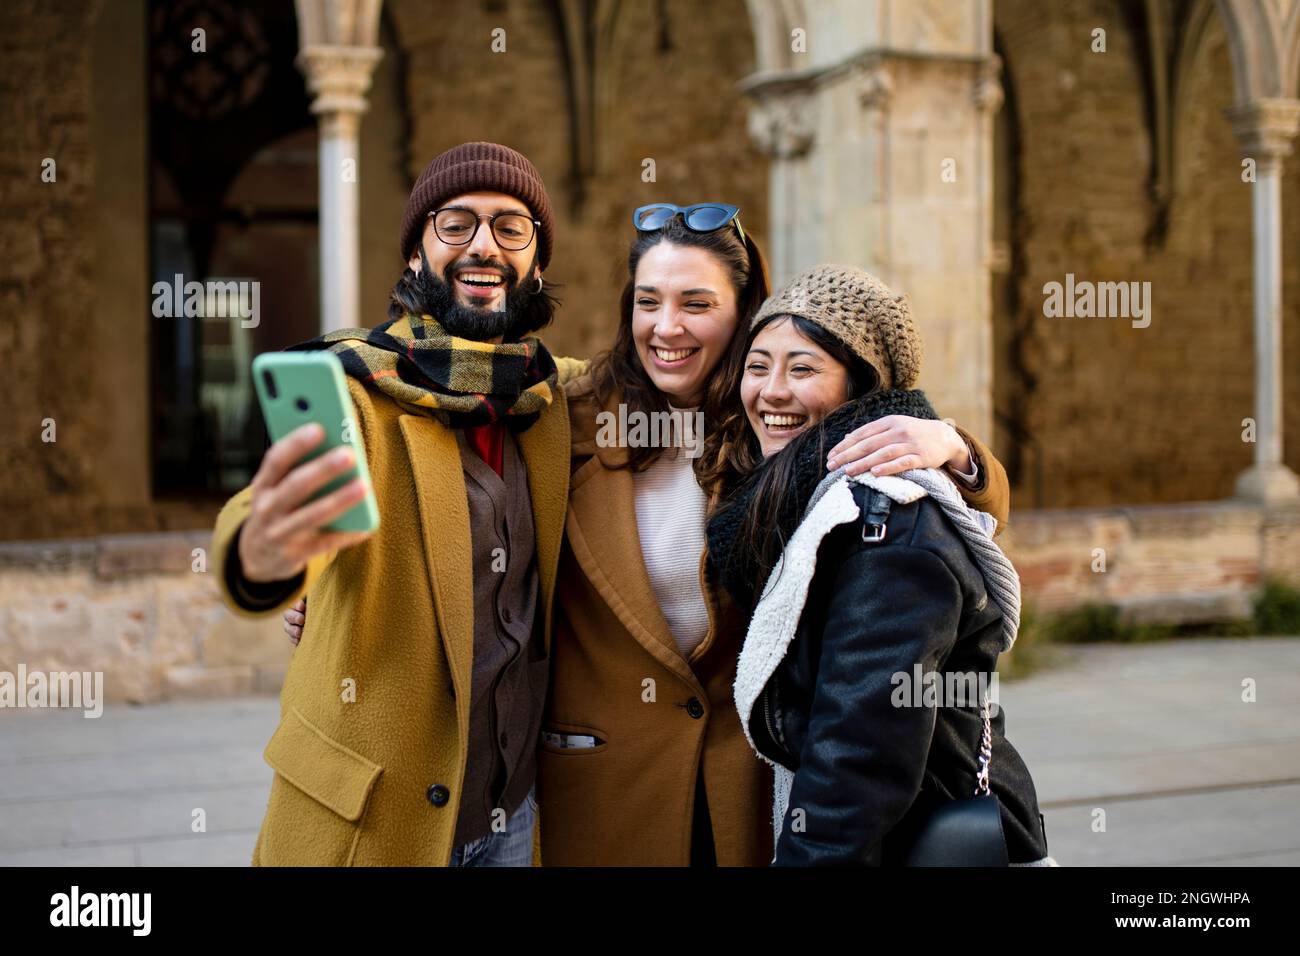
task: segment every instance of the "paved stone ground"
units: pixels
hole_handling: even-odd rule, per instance
[[[1027,760],[1039,790],[1053,855],[1064,865],[1300,865],[1300,639],[1182,641],[1132,647],[1102,646],[1062,648],[1054,667],[1000,687],[1010,738]],[[0,711],[0,865],[245,865],[249,859],[272,776],[260,756],[277,722],[278,704],[273,697],[108,708],[97,721],[69,711]],[[1241,702],[1243,679],[1255,680],[1257,702]],[[195,808],[205,810],[207,833],[190,831]],[[1094,831],[1097,808],[1105,812],[1105,832]]]

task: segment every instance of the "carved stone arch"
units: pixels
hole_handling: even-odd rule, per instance
[[[1212,48],[1211,41],[1225,38],[1225,27],[1221,17],[1216,10],[1216,0],[1194,0],[1181,30],[1173,64],[1173,102],[1171,122],[1172,136],[1172,186],[1171,195],[1175,198],[1186,194],[1191,118],[1199,105],[1192,93],[1197,78],[1205,67],[1205,57]]]
[[[1285,83],[1285,95],[1289,97],[1300,97],[1300,0],[1290,0],[1290,5],[1283,22],[1283,75]]]
[[[605,165],[601,133],[610,108],[612,86],[611,73],[617,62],[613,55],[620,19],[625,9],[622,0],[580,0],[573,2],[546,0],[559,48],[565,82],[567,131],[571,165],[566,178],[573,214],[584,208],[590,183]]]
[[[559,42],[568,99],[567,116],[571,158],[569,185],[575,214],[583,209],[591,182],[607,174],[620,159],[621,144],[607,133],[633,95],[644,99],[650,89],[628,89],[628,66],[636,63],[647,48],[670,55],[694,39],[692,23],[674,15],[664,0],[652,4],[622,0],[546,0]],[[752,7],[733,0],[736,18],[748,16]],[[720,75],[732,67],[729,62],[714,64]],[[732,5],[714,4],[714,10]]]
[[[1264,99],[1294,96],[1294,84],[1287,82],[1284,74],[1283,15],[1276,0],[1214,0],[1227,33],[1233,69],[1237,105],[1242,106]]]
[[[611,111],[617,108],[618,83],[615,71],[623,56],[620,41],[627,32],[621,29],[627,9],[622,0],[600,0],[594,10],[594,56],[598,62],[592,64],[593,159],[593,173],[607,168],[609,143],[605,137],[595,136],[595,130],[602,128]],[[607,69],[608,64],[616,69]]]

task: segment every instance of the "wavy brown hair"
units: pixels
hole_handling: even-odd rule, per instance
[[[707,446],[708,422],[720,422],[732,395],[719,370],[727,364],[738,340],[743,344],[747,327],[770,291],[766,262],[754,240],[747,233],[743,241],[731,223],[711,232],[696,232],[686,227],[680,216],[675,216],[660,230],[638,233],[629,250],[627,280],[620,297],[619,326],[612,347],[593,358],[590,372],[597,400],[603,407],[618,390],[629,414],[640,411],[646,415],[671,411],[667,396],[656,387],[643,366],[637,352],[632,330],[637,266],[645,253],[661,243],[703,249],[714,255],[727,271],[737,299],[738,324],[727,355],[709,377],[703,407]],[[640,472],[654,463],[664,451],[658,447],[631,447],[625,467]],[[703,485],[700,461],[696,458],[695,470]]]

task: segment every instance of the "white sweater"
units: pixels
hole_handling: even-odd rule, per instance
[[[679,448],[669,448],[645,471],[634,473],[635,507],[640,546],[653,590],[681,654],[687,661],[707,634],[709,622],[707,608],[699,579],[699,565],[706,543],[705,528],[707,498],[695,478],[691,459]]]

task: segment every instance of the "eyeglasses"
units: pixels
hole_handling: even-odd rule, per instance
[[[470,210],[459,208],[445,208],[429,212],[429,218],[433,219],[435,231],[440,240],[449,245],[466,245],[473,241],[483,220],[487,220],[494,238],[502,249],[517,251],[527,248],[533,240],[540,222],[516,213],[502,213],[491,216],[481,216]]]
[[[675,216],[680,214],[687,228],[697,232],[711,232],[730,223],[734,223],[741,241],[745,242],[745,234],[738,218],[739,210],[737,206],[721,203],[701,203],[683,207],[668,203],[655,203],[638,207],[634,212],[634,226],[640,231],[655,231],[662,228]]]

